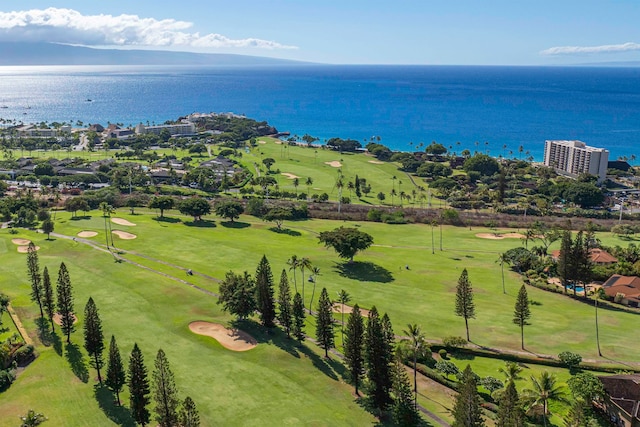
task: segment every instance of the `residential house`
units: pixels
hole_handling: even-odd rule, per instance
[[[607,281],[603,283],[602,287],[607,296],[615,299],[619,298],[619,303],[633,307],[640,307],[640,277],[634,276],[625,276],[614,274]],[[621,299],[618,295],[622,295]]]
[[[598,265],[609,265],[617,263],[619,261],[615,257],[604,250],[599,248],[591,248],[590,251],[590,259],[593,264]],[[551,254],[552,259],[557,262],[560,255],[560,250],[554,250]]]
[[[598,403],[598,405],[609,417],[613,425],[621,427],[640,427],[640,375],[636,374],[630,375],[617,375],[598,377],[602,383],[606,393],[606,397],[603,404]]]

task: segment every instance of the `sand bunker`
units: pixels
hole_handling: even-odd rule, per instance
[[[353,309],[353,307],[344,304],[338,303],[334,303],[333,307],[332,307],[334,312],[337,313],[342,313],[344,309],[344,314],[348,314],[352,313]],[[364,309],[360,308],[361,315],[365,317],[369,317],[369,310]]]
[[[371,160],[367,162],[370,162],[368,163],[377,164],[384,164],[384,162],[375,160]]]
[[[300,178],[300,177],[291,173],[282,173],[280,174],[288,178],[289,179],[291,179]]]
[[[94,237],[98,235],[98,233],[93,231],[82,231],[78,233],[77,232],[77,236],[83,238],[89,238]]]
[[[220,324],[200,321],[189,323],[189,329],[194,333],[211,337],[218,341],[222,346],[230,350],[237,351],[246,351],[255,348],[258,342],[250,335],[245,332],[238,329],[229,329]]]
[[[29,246],[27,245],[22,245],[17,247],[17,251],[20,253],[28,253],[28,250]],[[39,246],[35,246],[35,250],[37,251],[41,248]]]
[[[268,142],[261,140],[259,140],[258,143],[261,144],[265,144]]]
[[[29,245],[30,242],[31,244],[31,241],[27,239],[15,238],[13,240],[12,238],[12,243],[20,246]]]
[[[507,233],[503,234],[485,233],[479,233],[475,235],[475,236],[479,238],[495,240],[500,240],[506,238],[524,238],[525,236],[519,233]]]
[[[120,225],[129,226],[135,226],[137,225],[127,220],[120,218],[112,218],[111,221],[116,224]]]
[[[54,314],[53,319],[54,323],[55,323],[60,326],[62,325],[61,319],[61,315],[59,313],[55,313],[57,314]],[[77,318],[73,313],[72,315],[74,324],[77,323]]]
[[[138,237],[134,234],[119,230],[114,230],[111,232],[120,238],[125,240],[129,240],[137,238]]]
[[[333,161],[329,162],[323,162],[326,164],[332,167],[337,168],[342,167],[342,164],[338,161]]]

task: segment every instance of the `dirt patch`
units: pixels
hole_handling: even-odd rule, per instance
[[[341,162],[337,161],[333,161],[329,162],[323,162],[326,164],[330,166],[335,168],[339,168],[343,166],[342,165]]]
[[[17,247],[17,251],[20,253],[28,253],[28,250],[29,246],[27,245],[22,245]],[[39,246],[35,246],[35,250],[37,251],[41,248]]]
[[[54,323],[55,323],[60,326],[62,325],[61,320],[61,316],[59,313],[55,313],[57,314],[54,314],[53,319]],[[73,314],[72,313],[73,320],[73,324],[77,323],[77,317]]]
[[[98,233],[93,231],[82,231],[78,233],[77,236],[83,238],[89,238],[94,237],[98,235]]]
[[[495,240],[500,240],[506,238],[524,238],[525,236],[519,233],[506,233],[502,234],[500,233],[496,234],[492,233],[479,233],[475,235],[475,236],[479,238]]]
[[[112,222],[119,225],[128,226],[135,226],[137,225],[125,219],[119,218],[112,218],[111,221]]]
[[[131,240],[136,238],[138,237],[134,234],[119,230],[114,230],[111,232],[120,238],[126,240]]]
[[[287,173],[285,172],[280,174],[290,179],[300,178],[300,177],[296,175],[291,173]]]
[[[211,337],[217,341],[224,347],[233,351],[246,351],[254,348],[257,346],[257,342],[252,336],[245,332],[238,329],[229,329],[220,324],[200,321],[189,323],[189,329],[194,333]]]
[[[13,244],[22,246],[29,245],[30,242],[31,244],[31,241],[27,239],[15,238],[11,240]]]
[[[353,307],[344,304],[338,303],[334,303],[333,307],[332,307],[334,312],[337,313],[342,313],[344,309],[344,314],[351,314],[353,311]],[[361,315],[365,317],[369,317],[369,310],[364,309],[360,308]]]
[[[377,164],[384,164],[384,162],[375,160],[371,160],[367,162],[370,162],[368,163]]]

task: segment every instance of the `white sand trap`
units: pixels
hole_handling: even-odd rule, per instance
[[[30,242],[31,244],[31,241],[27,239],[15,238],[13,240],[12,238],[12,243],[18,245],[22,246],[29,245]]]
[[[17,247],[17,251],[20,253],[28,253],[28,250],[29,246],[27,245],[22,245]],[[37,251],[41,248],[39,246],[35,246],[35,250]]]
[[[500,240],[506,238],[523,238],[524,236],[523,234],[517,233],[494,234],[492,233],[478,233],[475,237],[486,239],[496,240]]]
[[[337,168],[342,167],[342,164],[338,161],[333,161],[329,162],[323,162],[326,164],[332,167]]]
[[[126,226],[135,226],[137,225],[125,219],[119,218],[112,218],[111,221],[116,224]]]
[[[126,240],[131,240],[136,238],[138,237],[134,234],[119,230],[114,230],[111,232],[120,238]]]
[[[53,322],[60,326],[62,325],[61,319],[61,315],[59,313],[55,313],[53,317]],[[77,323],[77,318],[73,313],[72,315],[74,324]]]
[[[353,307],[344,304],[338,303],[334,303],[333,307],[332,307],[334,312],[337,313],[342,313],[344,309],[344,314],[348,314],[352,313],[353,309]],[[365,317],[368,317],[370,311],[362,308],[360,308],[361,315]]]
[[[274,141],[275,144],[282,144],[282,141],[276,140],[278,141]]]
[[[368,163],[377,164],[384,164],[384,162],[375,160],[371,160],[367,162],[370,162]]]
[[[82,231],[78,233],[77,232],[77,236],[83,238],[89,238],[94,237],[98,235],[98,233],[93,231]]]
[[[300,177],[291,173],[282,173],[280,174],[288,178],[289,179],[291,179],[300,178]]]
[[[246,351],[255,348],[257,345],[257,341],[250,335],[245,332],[238,329],[229,329],[220,324],[201,321],[197,321],[189,324],[189,329],[194,333],[211,337],[218,341],[222,346],[230,350],[237,351]]]
[[[261,144],[265,144],[268,142],[261,140],[259,140],[258,143]]]

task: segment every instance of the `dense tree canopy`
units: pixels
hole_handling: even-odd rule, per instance
[[[463,163],[463,168],[466,172],[475,171],[479,172],[482,176],[491,176],[498,172],[499,166],[497,160],[485,154],[476,154],[468,159]]]
[[[211,211],[211,206],[208,201],[202,198],[198,197],[191,197],[193,198],[186,199],[180,202],[178,206],[179,211],[185,215],[189,215],[194,217],[194,221],[200,221],[203,215],[208,215]]]
[[[357,253],[370,247],[373,242],[372,236],[355,228],[341,227],[333,230],[321,232],[319,236],[319,241],[327,247],[333,247],[340,257],[346,259],[352,262],[354,257]]]

